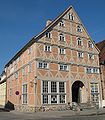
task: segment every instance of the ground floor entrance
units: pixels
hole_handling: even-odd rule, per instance
[[[75,81],[72,86],[72,102],[81,103],[82,101],[83,93],[82,95],[83,89],[81,89],[85,86],[84,85],[81,81]]]

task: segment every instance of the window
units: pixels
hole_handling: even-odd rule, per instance
[[[48,95],[43,95],[43,104],[48,104]]]
[[[25,73],[25,68],[22,68],[22,74],[24,77]]]
[[[32,70],[32,66],[31,62],[28,66],[28,72],[31,72]]]
[[[60,55],[61,54],[65,54],[65,49],[63,48],[59,48]]]
[[[52,32],[46,32],[46,37],[48,38],[52,38],[51,33]]]
[[[61,41],[65,41],[65,38],[63,33],[62,32],[59,36],[59,40]]]
[[[15,73],[15,78],[18,79],[18,72]]]
[[[43,68],[48,69],[48,63],[46,62],[38,62],[38,68]]]
[[[98,74],[99,72],[99,68],[88,67],[87,69],[86,67],[86,72],[89,73],[93,73]]]
[[[91,83],[91,98],[93,102],[98,102],[99,100],[98,85],[98,83]]]
[[[80,46],[84,45],[82,43],[82,42],[81,38],[78,37],[77,40],[77,44]]]
[[[83,58],[83,52],[78,52],[78,56],[79,58]]]
[[[93,73],[93,72],[92,68],[86,68],[86,73]]]
[[[30,54],[32,49],[32,47],[29,47],[28,50],[28,54]]]
[[[59,26],[64,27],[65,25],[63,20],[61,20],[59,24]]]
[[[99,68],[93,68],[93,73],[99,73]]]
[[[78,24],[77,28],[77,32],[82,32],[82,30],[80,26]]]
[[[51,82],[51,93],[56,93],[57,91],[57,86],[56,82]]]
[[[66,65],[60,64],[60,70],[67,71],[68,71],[68,66]]]
[[[59,82],[59,91],[60,93],[64,93],[65,91],[65,86],[64,82]]]
[[[91,41],[88,41],[88,46],[89,48],[93,48],[93,43],[92,45]]]
[[[74,18],[73,14],[69,13],[68,17],[69,15],[69,20],[74,20]]]
[[[48,81],[43,81],[43,93],[48,93]]]
[[[65,89],[66,85],[65,87],[66,83],[67,82],[59,82],[55,81],[57,82],[53,81],[42,81],[42,98],[43,104],[57,104],[62,103],[60,104],[65,103],[66,103],[66,96]]]
[[[90,59],[94,59],[94,54],[90,53],[88,53],[88,58]]]
[[[48,52],[51,52],[51,46],[47,45],[45,45],[45,49],[44,50]]]
[[[24,84],[22,88],[22,99],[23,97],[22,102],[23,104],[27,104],[27,84]]]

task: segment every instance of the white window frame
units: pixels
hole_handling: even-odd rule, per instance
[[[68,71],[68,65],[63,64],[59,64],[59,70],[62,71]],[[61,68],[62,66],[62,70]],[[66,70],[65,68],[66,66]]]
[[[94,54],[92,53],[88,53],[88,59],[94,59]]]
[[[22,104],[28,104],[28,85],[29,84],[25,83],[22,85]],[[25,94],[23,91],[23,86],[26,85],[27,85],[27,92]],[[25,103],[23,102],[24,98],[23,99],[24,95],[27,95],[27,101],[26,99],[27,102]]]
[[[52,36],[51,32],[46,32],[46,38],[50,38],[51,40]]]
[[[66,54],[65,49],[66,48],[61,48],[60,46],[59,50],[59,54]]]
[[[19,74],[17,70],[15,73],[15,78],[18,79]]]
[[[88,48],[93,48],[93,45],[91,41],[88,41]]]
[[[28,55],[31,54],[32,49],[31,45],[28,49]]]
[[[39,69],[48,69],[49,68],[49,63],[46,62],[41,62],[39,61],[39,62],[37,62],[37,66]],[[39,64],[42,64],[42,67],[39,66]],[[46,64],[46,65],[45,65]],[[46,66],[46,67],[45,67]]]
[[[83,46],[83,42],[81,38],[79,37],[77,37],[77,45],[79,46]]]
[[[72,20],[73,22],[74,18],[73,13],[71,14],[70,12],[68,15],[69,20]]]
[[[61,27],[64,27],[65,26],[64,21],[65,20],[61,20],[59,23],[60,28]]]
[[[51,52],[51,46],[49,45],[44,45],[44,51],[47,52]]]
[[[93,102],[99,102],[99,84],[97,83],[90,83],[91,93],[91,98]],[[96,86],[97,86],[97,87],[96,88]]]
[[[83,58],[83,54],[85,54],[81,51],[78,51],[78,58]]]
[[[77,32],[80,32],[81,34],[82,30],[82,29],[80,25],[78,25],[77,28]]]
[[[30,73],[32,70],[32,63],[29,63],[28,66],[28,72]]]
[[[59,40],[62,42],[66,41],[65,40],[65,35],[62,33],[60,33],[59,36]]]
[[[45,81],[42,81],[42,85],[41,83],[42,87],[41,85],[42,91],[41,89],[42,93],[42,104],[62,104],[66,104],[66,82],[64,81],[58,81],[60,82],[57,81],[46,81],[48,82],[47,86],[48,84],[47,89],[48,87],[48,93],[43,93],[43,83]],[[56,92],[51,92],[51,83],[54,82],[56,83]],[[64,89],[63,87],[64,91],[65,92],[60,92],[59,89],[59,83],[61,82],[64,83]],[[46,95],[48,96],[48,102],[47,103],[43,103],[43,96]],[[54,96],[52,95],[56,96],[56,102],[55,103],[51,103],[52,99],[51,101],[51,96]],[[64,102],[62,102],[60,103],[60,95],[64,95],[65,97],[64,98]]]

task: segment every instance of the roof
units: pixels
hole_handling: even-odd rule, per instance
[[[32,38],[19,52],[4,66],[6,67],[10,65],[8,64],[10,64],[20,56],[24,51],[34,43],[45,34],[46,31],[51,29],[64,15],[72,8],[74,11],[76,13],[72,6],[70,6],[56,18],[47,26],[41,31],[43,32],[41,32],[37,35]],[[99,50],[94,43],[87,31],[83,24],[82,24],[89,37],[94,45],[98,51],[99,53]],[[76,14],[81,23],[82,23],[77,14]]]
[[[102,41],[97,43],[96,42],[96,46],[99,48],[100,52],[99,56],[100,58],[100,62],[105,61],[105,40]]]
[[[22,49],[18,52],[17,53],[5,66],[6,67],[10,65],[8,64],[10,64],[20,56],[25,50],[38,40],[38,38],[42,36],[45,32],[55,25],[56,21],[57,23],[60,18],[61,20],[61,17],[65,15],[72,7],[73,6],[70,6],[63,12],[54,20],[47,26],[41,31],[43,32],[41,32],[36,36],[33,37]]]

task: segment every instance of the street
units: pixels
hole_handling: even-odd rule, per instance
[[[43,113],[28,113],[14,112],[0,112],[0,120],[105,120],[105,114],[101,115],[97,115],[83,116],[75,115],[77,116],[72,115],[74,116],[68,115],[61,115],[60,113],[60,116],[55,116],[57,115],[54,116],[53,114],[53,116],[49,114],[49,115],[45,113],[46,115],[41,114]]]

